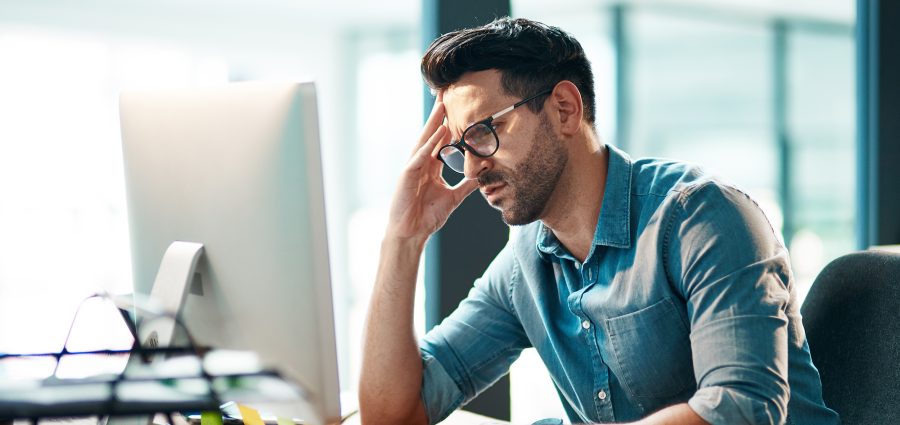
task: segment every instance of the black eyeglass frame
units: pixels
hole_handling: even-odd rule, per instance
[[[512,105],[484,119],[471,124],[462,134],[459,140],[443,146],[438,152],[438,158],[444,165],[457,172],[462,173],[454,168],[446,162],[441,154],[445,149],[450,148],[456,149],[464,156],[466,151],[470,152],[474,155],[483,158],[492,157],[499,149],[499,137],[491,123],[496,119],[533,100],[545,95],[551,94],[554,88],[549,88],[534,95],[519,101]],[[480,125],[482,125],[489,129],[495,140],[494,149],[488,154],[479,153],[474,147],[465,142],[467,132]]]

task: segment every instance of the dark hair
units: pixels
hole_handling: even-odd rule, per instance
[[[503,93],[523,98],[553,87],[560,81],[567,80],[575,84],[581,93],[585,119],[590,123],[595,123],[594,91],[593,76],[590,64],[580,44],[576,39],[559,28],[526,19],[514,19],[506,17],[497,19],[483,26],[454,31],[443,35],[432,42],[422,58],[421,71],[428,85],[434,89],[442,90],[457,82],[465,73],[493,69],[500,71]],[[540,97],[527,105],[534,113],[542,110],[544,97]]]

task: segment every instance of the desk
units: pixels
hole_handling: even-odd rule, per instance
[[[458,410],[440,423],[444,425],[507,425],[510,423],[497,420],[492,418],[461,410]],[[90,417],[88,418],[72,418],[48,419],[41,422],[45,425],[51,423],[54,425],[98,425],[97,417]],[[342,425],[361,425],[359,413],[357,413],[348,418]],[[11,421],[12,425],[31,425],[31,420],[20,419],[19,420]],[[190,422],[185,421],[180,417],[175,418],[176,425],[190,425]],[[163,425],[166,418],[162,416],[158,416],[154,423]]]
[[[440,423],[446,425],[499,425],[510,424],[507,422],[501,421],[485,416],[480,415],[462,410],[458,410]],[[361,425],[359,414],[355,414],[344,422],[344,425]]]

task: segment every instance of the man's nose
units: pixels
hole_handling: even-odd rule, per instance
[[[490,158],[484,158],[473,154],[467,149],[465,150],[464,173],[467,179],[477,179],[480,175],[489,170],[492,166],[492,162]]]

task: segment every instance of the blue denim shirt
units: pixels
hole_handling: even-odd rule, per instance
[[[811,359],[802,324],[787,253],[761,210],[745,193],[711,178],[695,166],[656,159],[632,160],[623,152],[607,145],[609,156],[605,193],[591,251],[582,265],[540,221],[518,229],[454,313],[425,336],[419,345],[424,367],[422,397],[431,423],[437,423],[507,373],[510,365],[526,347],[534,347],[547,367],[570,421],[574,423],[634,421],[669,405],[685,402],[711,424],[837,424],[838,415],[823,404],[819,374]]]

